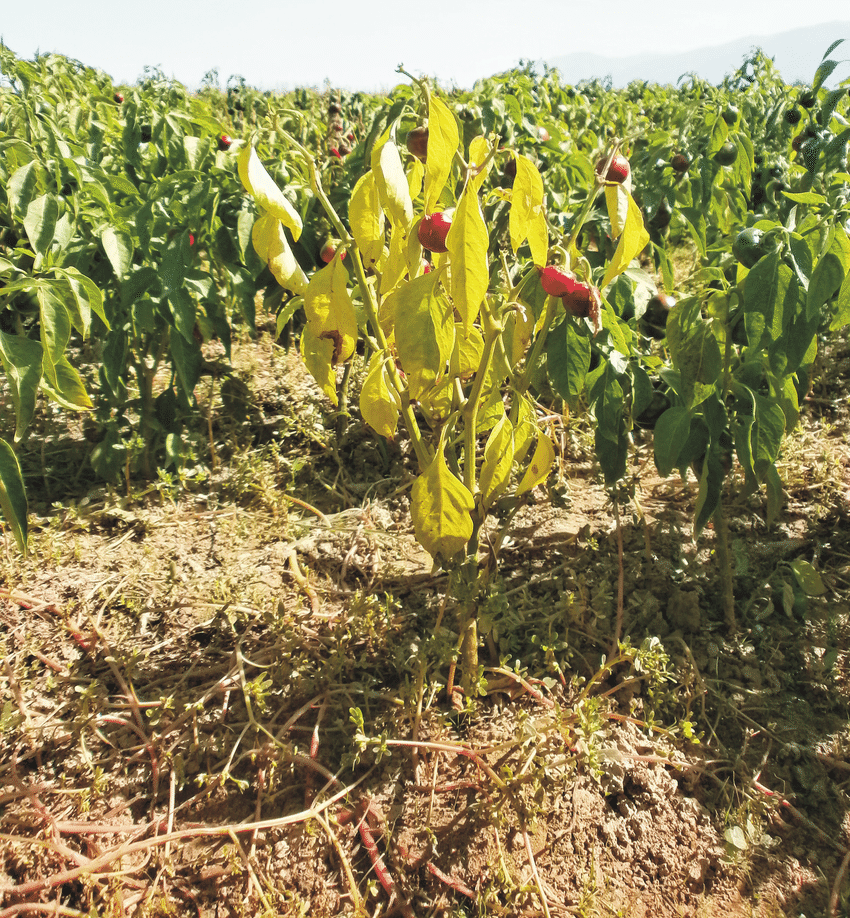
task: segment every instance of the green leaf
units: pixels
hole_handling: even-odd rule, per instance
[[[772,253],[761,258],[747,275],[744,285],[744,299],[745,321],[748,339],[753,347],[765,347],[768,342],[777,340],[782,336],[784,328],[795,314],[799,295],[799,284],[790,267],[781,262],[778,253]]]
[[[70,299],[76,306],[72,313],[72,323],[84,338],[88,336],[91,322],[90,313],[94,312],[108,331],[110,327],[104,309],[103,295],[99,287],[88,277],[82,274],[74,267],[62,269],[61,273],[66,279],[71,295]]]
[[[566,318],[560,325],[553,328],[547,340],[547,372],[550,383],[557,393],[574,407],[585,385],[585,379],[590,366],[591,348],[588,327]]]
[[[819,573],[809,562],[802,559],[798,559],[791,562],[790,566],[801,589],[809,596],[817,597],[823,595],[826,591],[826,587]]]
[[[680,374],[683,395],[686,407],[694,408],[716,391],[722,368],[722,357],[718,342],[709,325],[701,316],[699,302],[694,300],[683,300],[674,306],[667,317],[666,330],[674,367]]]
[[[16,420],[15,443],[22,440],[34,414],[38,389],[42,374],[42,346],[38,341],[0,331],[0,356],[7,378],[16,412]]]
[[[187,290],[184,288],[171,291],[168,296],[168,301],[174,320],[174,326],[189,345],[194,341],[194,331],[196,319],[196,309],[194,301]]]
[[[30,205],[37,192],[38,178],[38,162],[33,160],[14,172],[8,182],[7,191],[10,212],[19,220],[23,221]]]
[[[472,494],[448,469],[442,450],[438,450],[426,472],[417,478],[412,488],[410,510],[416,538],[426,551],[436,560],[447,561],[466,546],[473,532],[471,512],[475,508]]]
[[[63,291],[67,296],[67,286],[59,282],[41,281],[38,288],[41,321],[40,334],[43,351],[43,371],[45,377],[54,387],[58,385],[55,367],[62,359],[70,338],[71,328],[70,316],[62,295]]]
[[[755,419],[752,435],[752,448],[755,472],[761,481],[766,469],[773,464],[778,456],[785,430],[785,413],[775,399],[766,397],[757,393],[753,393],[756,408]]]
[[[40,256],[44,256],[50,248],[54,238],[59,212],[59,205],[54,195],[46,194],[34,199],[29,205],[24,221],[24,228],[34,251]]]
[[[783,191],[782,194],[788,199],[796,203],[810,205],[818,205],[827,203],[827,198],[814,192],[793,192]]]
[[[27,517],[28,507],[21,470],[16,456],[10,445],[4,440],[0,438],[0,509],[12,531],[19,549],[26,556],[28,531]]]
[[[839,65],[839,61],[827,59],[822,62],[816,71],[812,86],[812,92],[817,93],[820,88]]]
[[[195,404],[194,389],[200,379],[202,363],[202,357],[199,345],[194,339],[189,344],[182,335],[171,334],[169,344],[178,382],[178,392],[189,405]]]
[[[655,463],[659,473],[663,477],[668,477],[678,465],[678,459],[688,439],[690,432],[690,414],[684,407],[671,407],[661,415],[656,424],[654,432],[654,445]]]
[[[705,457],[700,476],[698,493],[695,510],[694,536],[698,537],[711,519],[720,504],[724,470],[722,464],[711,450]]]
[[[55,365],[56,386],[51,385],[47,380],[42,380],[42,387],[54,400],[68,410],[87,410],[92,409],[93,405],[86,391],[82,380],[77,371],[64,355]]]
[[[686,219],[692,236],[697,245],[699,253],[703,256],[706,254],[707,240],[707,227],[705,214],[700,208],[690,207],[682,207],[678,210]]]
[[[848,263],[850,263],[850,241],[842,227],[838,226],[831,229],[831,237],[828,249],[819,259],[811,276],[806,302],[806,313],[813,318],[841,287],[844,280],[848,273]]]
[[[132,238],[129,234],[108,225],[102,232],[101,239],[103,246],[117,279],[121,281],[129,270],[133,257],[134,252]]]
[[[839,291],[836,302],[834,312],[831,319],[829,329],[833,332],[840,330],[850,323],[850,271],[845,276]]]

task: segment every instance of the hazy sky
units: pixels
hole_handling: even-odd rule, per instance
[[[520,59],[543,60],[578,51],[614,56],[685,51],[753,35],[767,35],[847,17],[837,0],[710,0],[700,3],[675,3],[670,0],[607,0],[603,3],[567,0],[423,0],[416,2],[381,0],[235,0],[145,0],[129,3],[101,0],[37,0],[32,4],[4,2],[0,22],[0,37],[20,58],[56,51],[108,72],[117,81],[135,83],[145,65],[161,66],[165,73],[194,89],[208,70],[217,67],[223,84],[231,74],[243,75],[249,84],[268,90],[323,85],[326,79],[340,88],[372,90],[388,88],[400,81],[394,71],[400,62],[413,73],[434,75],[445,85],[471,86],[475,79],[512,68]]]

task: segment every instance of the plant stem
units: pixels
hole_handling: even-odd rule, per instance
[[[614,636],[609,656],[613,659],[619,648],[619,643],[622,636],[622,631],[624,612],[624,555],[622,531],[618,497],[616,492],[613,497],[613,504],[615,516],[618,553],[618,577],[616,623]]]
[[[728,524],[723,506],[723,500],[722,495],[713,516],[716,540],[717,559],[722,585],[722,593],[725,621],[730,634],[737,631],[731,560],[729,546]]]

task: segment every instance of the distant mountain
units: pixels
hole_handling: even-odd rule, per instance
[[[836,21],[772,35],[754,35],[724,44],[676,54],[643,54],[616,58],[586,53],[566,55],[548,60],[549,65],[558,69],[564,83],[575,84],[587,79],[611,77],[613,87],[623,87],[635,80],[675,84],[683,74],[693,73],[714,84],[720,83],[726,75],[736,71],[754,48],[759,48],[773,60],[786,83],[810,82],[827,48],[841,37],[847,42],[833,52],[833,59],[850,59],[850,21]],[[835,85],[850,74],[850,63],[838,67],[827,85]]]

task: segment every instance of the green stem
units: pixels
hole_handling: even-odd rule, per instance
[[[722,586],[722,595],[725,621],[730,634],[734,634],[737,630],[732,572],[732,564],[729,546],[729,539],[728,526],[721,493],[721,497],[713,516],[716,541],[717,562],[719,566]]]
[[[466,487],[474,496],[476,489],[476,450],[477,418],[482,393],[492,362],[493,354],[504,327],[494,316],[485,299],[481,309],[481,315],[484,334],[484,347],[480,364],[476,373],[471,391],[462,410],[464,421],[465,449],[464,456],[464,475]]]

